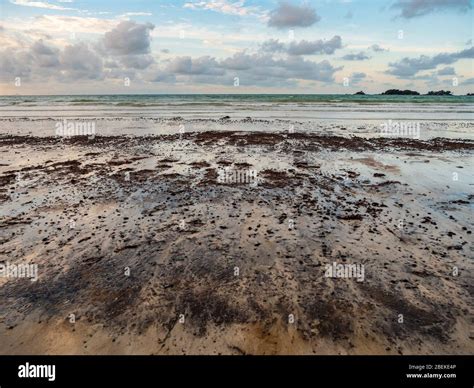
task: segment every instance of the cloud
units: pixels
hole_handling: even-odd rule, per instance
[[[23,6],[38,8],[48,9],[53,10],[76,10],[73,8],[69,8],[49,3],[45,2],[38,1],[24,0],[10,0],[11,3],[16,5]]]
[[[146,77],[146,80],[150,82],[169,83],[175,83],[176,81],[176,76],[173,74],[162,71],[154,71],[151,76]]]
[[[355,72],[350,75],[350,80],[353,85],[357,85],[358,84],[367,77],[367,74],[362,72]]]
[[[263,42],[260,46],[262,51],[265,52],[271,52],[275,53],[276,52],[282,52],[286,51],[286,44],[282,42],[281,42],[277,39],[270,39],[268,40]]]
[[[104,47],[107,53],[114,55],[128,55],[145,54],[149,53],[151,40],[150,33],[154,28],[154,25],[150,23],[140,24],[133,21],[122,21],[113,29],[105,33],[103,40]]]
[[[37,39],[32,41],[21,40],[16,46],[0,49],[0,77],[10,84],[16,76],[28,79],[30,84],[56,81],[60,83],[81,82],[91,80],[114,80],[126,77],[143,82],[155,82],[188,85],[203,84],[225,86],[233,86],[235,77],[239,78],[240,85],[254,87],[295,87],[307,81],[330,83],[334,82],[334,75],[343,68],[334,66],[327,60],[314,61],[303,58],[301,54],[317,52],[331,53],[341,45],[340,37],[336,36],[327,41],[321,40],[313,42],[302,41],[283,44],[284,51],[279,51],[279,41],[266,42],[267,46],[274,45],[273,52],[243,50],[222,58],[210,56],[165,56],[161,59],[150,53],[150,32],[154,26],[150,24],[141,24],[131,21],[122,21],[102,35],[95,44],[80,41],[73,44],[64,44],[59,40]],[[285,54],[276,56],[275,53]]]
[[[354,79],[362,79],[367,77],[366,73],[360,72],[355,72],[351,74],[351,78]]]
[[[193,59],[189,56],[185,56],[183,57],[177,57],[172,60],[167,66],[166,70],[170,73],[186,75],[222,75],[226,72],[219,65],[216,59],[209,56],[205,56]]]
[[[58,57],[59,50],[56,48],[50,47],[44,44],[41,39],[33,44],[31,51],[32,55],[35,57],[35,62],[37,66],[44,67],[57,67],[59,64],[59,55]]]
[[[32,54],[30,52],[22,51],[18,51],[12,48],[8,48],[0,51],[0,79],[5,82],[12,82],[15,77],[29,78],[32,70],[31,67],[33,60]]]
[[[326,60],[319,62],[314,62],[298,57],[291,56],[283,59],[274,59],[271,55],[253,54],[248,54],[244,52],[239,52],[221,62],[221,64],[224,68],[232,70],[243,71],[243,77],[254,78],[257,76],[272,78],[287,79],[310,80],[325,82],[333,82],[334,73],[342,69],[342,67],[335,68]]]
[[[5,20],[4,25],[5,29],[18,31],[22,31],[30,35],[36,31],[57,36],[70,36],[72,32],[78,33],[98,34],[102,34],[116,26],[119,22],[118,20],[104,19],[87,17],[56,15],[42,15],[29,18],[10,20]]]
[[[437,73],[439,75],[456,75],[454,67],[445,67],[445,68],[438,70]]]
[[[229,57],[222,61],[221,64],[225,68],[233,70],[246,70],[251,69],[254,65],[259,64],[263,66],[267,66],[273,63],[273,59],[271,55],[250,55],[245,52],[239,52],[230,57]]]
[[[353,18],[353,14],[352,11],[349,10],[344,17],[344,18],[348,19],[352,19]]]
[[[103,62],[100,56],[85,43],[81,42],[73,45],[68,45],[62,51],[55,47],[51,47],[47,45],[41,40],[33,43],[29,48],[21,50],[9,48],[0,52],[0,74],[2,80],[12,80],[16,77],[21,77],[34,81],[44,81],[48,79],[53,78],[61,82],[81,80],[82,79],[101,79],[104,77],[103,70]]]
[[[274,27],[280,29],[295,27],[308,27],[314,24],[320,20],[320,18],[314,9],[307,5],[297,6],[292,5],[286,2],[282,1],[277,8],[270,12],[268,23],[268,27]]]
[[[302,40],[299,42],[293,42],[286,44],[278,40],[272,39],[266,41],[261,44],[262,51],[267,52],[284,52],[290,55],[296,56],[301,55],[326,54],[333,54],[338,49],[342,48],[342,41],[341,37],[336,35],[329,40],[321,40],[310,41]]]
[[[296,57],[288,57],[284,59],[276,59],[270,54],[255,53],[251,54],[244,51],[240,51],[229,57],[220,60],[209,56],[194,58],[188,56],[184,57],[178,57],[166,62],[165,66],[149,69],[147,79],[154,82],[202,83],[218,85],[233,85],[235,76],[239,79],[240,86],[266,86],[270,87],[285,86],[297,86],[299,81],[306,80],[325,82],[334,82],[334,73],[342,69],[342,67],[334,67],[327,61],[315,62]]]
[[[127,18],[135,16],[152,16],[153,14],[149,12],[127,12],[118,16],[120,18]]]
[[[66,45],[61,49],[40,39],[30,43],[25,40],[20,40],[14,49],[1,51],[1,56],[6,58],[0,62],[3,77],[10,80],[17,76],[25,77],[34,81],[42,81],[53,78],[60,82],[82,80],[93,80],[135,75],[135,70],[144,70],[155,63],[155,59],[149,54],[150,48],[150,32],[154,26],[150,24],[140,24],[129,21],[122,21],[104,34],[98,43],[92,45],[82,42]]]
[[[198,9],[209,10],[225,14],[236,15],[241,16],[245,16],[258,13],[258,7],[245,7],[245,0],[240,0],[232,3],[226,0],[212,0],[208,1],[188,2],[182,7],[190,9]]]
[[[371,58],[371,57],[368,56],[363,52],[362,51],[358,53],[353,53],[344,55],[341,59],[351,61],[358,61],[367,60]]]
[[[375,52],[382,52],[389,51],[389,50],[382,47],[377,44],[374,44],[370,46],[369,49],[373,50]]]
[[[293,55],[299,55],[322,54],[333,54],[336,49],[342,48],[342,41],[340,36],[335,36],[327,41],[320,40],[314,41],[307,41],[303,40],[298,43],[293,42],[289,45],[288,50],[288,54]]]
[[[149,55],[129,55],[125,56],[121,56],[119,60],[120,62],[125,68],[144,69],[146,68],[155,62],[153,57]]]
[[[468,11],[471,7],[470,0],[397,0],[396,4],[393,4],[392,8],[400,9],[400,16],[407,19],[418,17],[437,11],[447,11],[451,9],[456,9],[459,11]]]
[[[474,85],[474,78],[471,78],[467,79],[461,82],[464,85]]]
[[[419,71],[435,69],[439,65],[446,64],[444,65],[452,64],[461,59],[474,58],[474,49],[472,46],[471,48],[452,53],[441,53],[431,57],[430,56],[422,55],[417,58],[410,58],[406,57],[396,62],[389,63],[389,68],[385,73],[396,76],[399,78],[409,78],[415,76]]]
[[[74,80],[81,79],[99,79],[103,78],[102,69],[103,71],[103,66],[102,59],[94,52],[89,48],[87,44],[81,42],[77,44],[67,46],[61,54],[60,57],[60,67],[62,71],[62,76],[66,79],[70,79]]]

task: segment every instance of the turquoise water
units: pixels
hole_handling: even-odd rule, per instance
[[[276,94],[224,94],[160,95],[131,94],[127,95],[80,95],[68,96],[64,95],[56,96],[0,96],[0,106],[31,106],[54,105],[97,105],[141,107],[167,105],[194,105],[209,104],[222,106],[235,104],[241,102],[245,103],[308,104],[331,104],[344,103],[367,104],[401,104],[405,103],[416,104],[474,104],[474,96],[423,96],[361,95],[321,94],[312,95],[306,94],[302,95]]]

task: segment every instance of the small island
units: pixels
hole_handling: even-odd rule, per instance
[[[429,91],[426,95],[444,96],[445,95],[452,96],[452,92],[450,91],[438,90],[440,91]]]
[[[474,96],[474,93],[467,93],[466,96]]]
[[[364,95],[366,94],[362,91],[357,91],[359,92],[354,93],[354,95]]]
[[[406,90],[392,89],[390,89],[386,91],[380,94],[384,95],[420,95],[420,93],[416,91]]]

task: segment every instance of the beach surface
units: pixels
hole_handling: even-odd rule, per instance
[[[320,131],[271,130],[273,122],[224,117],[210,121],[226,130],[192,130],[193,119],[165,119],[176,130],[164,134],[57,137],[45,131],[26,135],[18,128],[31,118],[3,118],[0,140],[0,264],[38,264],[38,278],[0,278],[0,353],[5,354],[472,354],[474,350],[473,324],[473,176],[474,146],[472,139],[427,136],[428,139],[394,138],[349,133],[335,123]],[[358,273],[329,276],[328,266],[357,265]],[[467,132],[471,123],[443,124]],[[254,131],[258,124],[266,129]]]

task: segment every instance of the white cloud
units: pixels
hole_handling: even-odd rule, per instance
[[[38,8],[48,9],[53,10],[75,10],[74,8],[70,8],[57,5],[45,2],[40,1],[22,0],[10,0],[11,3],[16,5],[23,6]],[[61,1],[64,2],[70,2],[68,1]]]
[[[259,11],[257,7],[249,7],[245,6],[245,0],[241,0],[233,2],[226,0],[211,0],[209,1],[188,2],[184,4],[184,8],[193,9],[197,9],[210,10],[221,13],[233,15],[244,16],[259,14]]]
[[[137,16],[152,16],[153,14],[149,12],[128,12],[123,14],[122,14],[117,17],[122,18],[127,18]]]
[[[48,15],[43,15],[32,18],[20,18],[4,19],[3,24],[6,30],[17,30],[29,33],[32,31],[36,31],[57,36],[69,36],[72,32],[79,33],[102,34],[116,26],[121,20],[106,19],[76,16]]]

